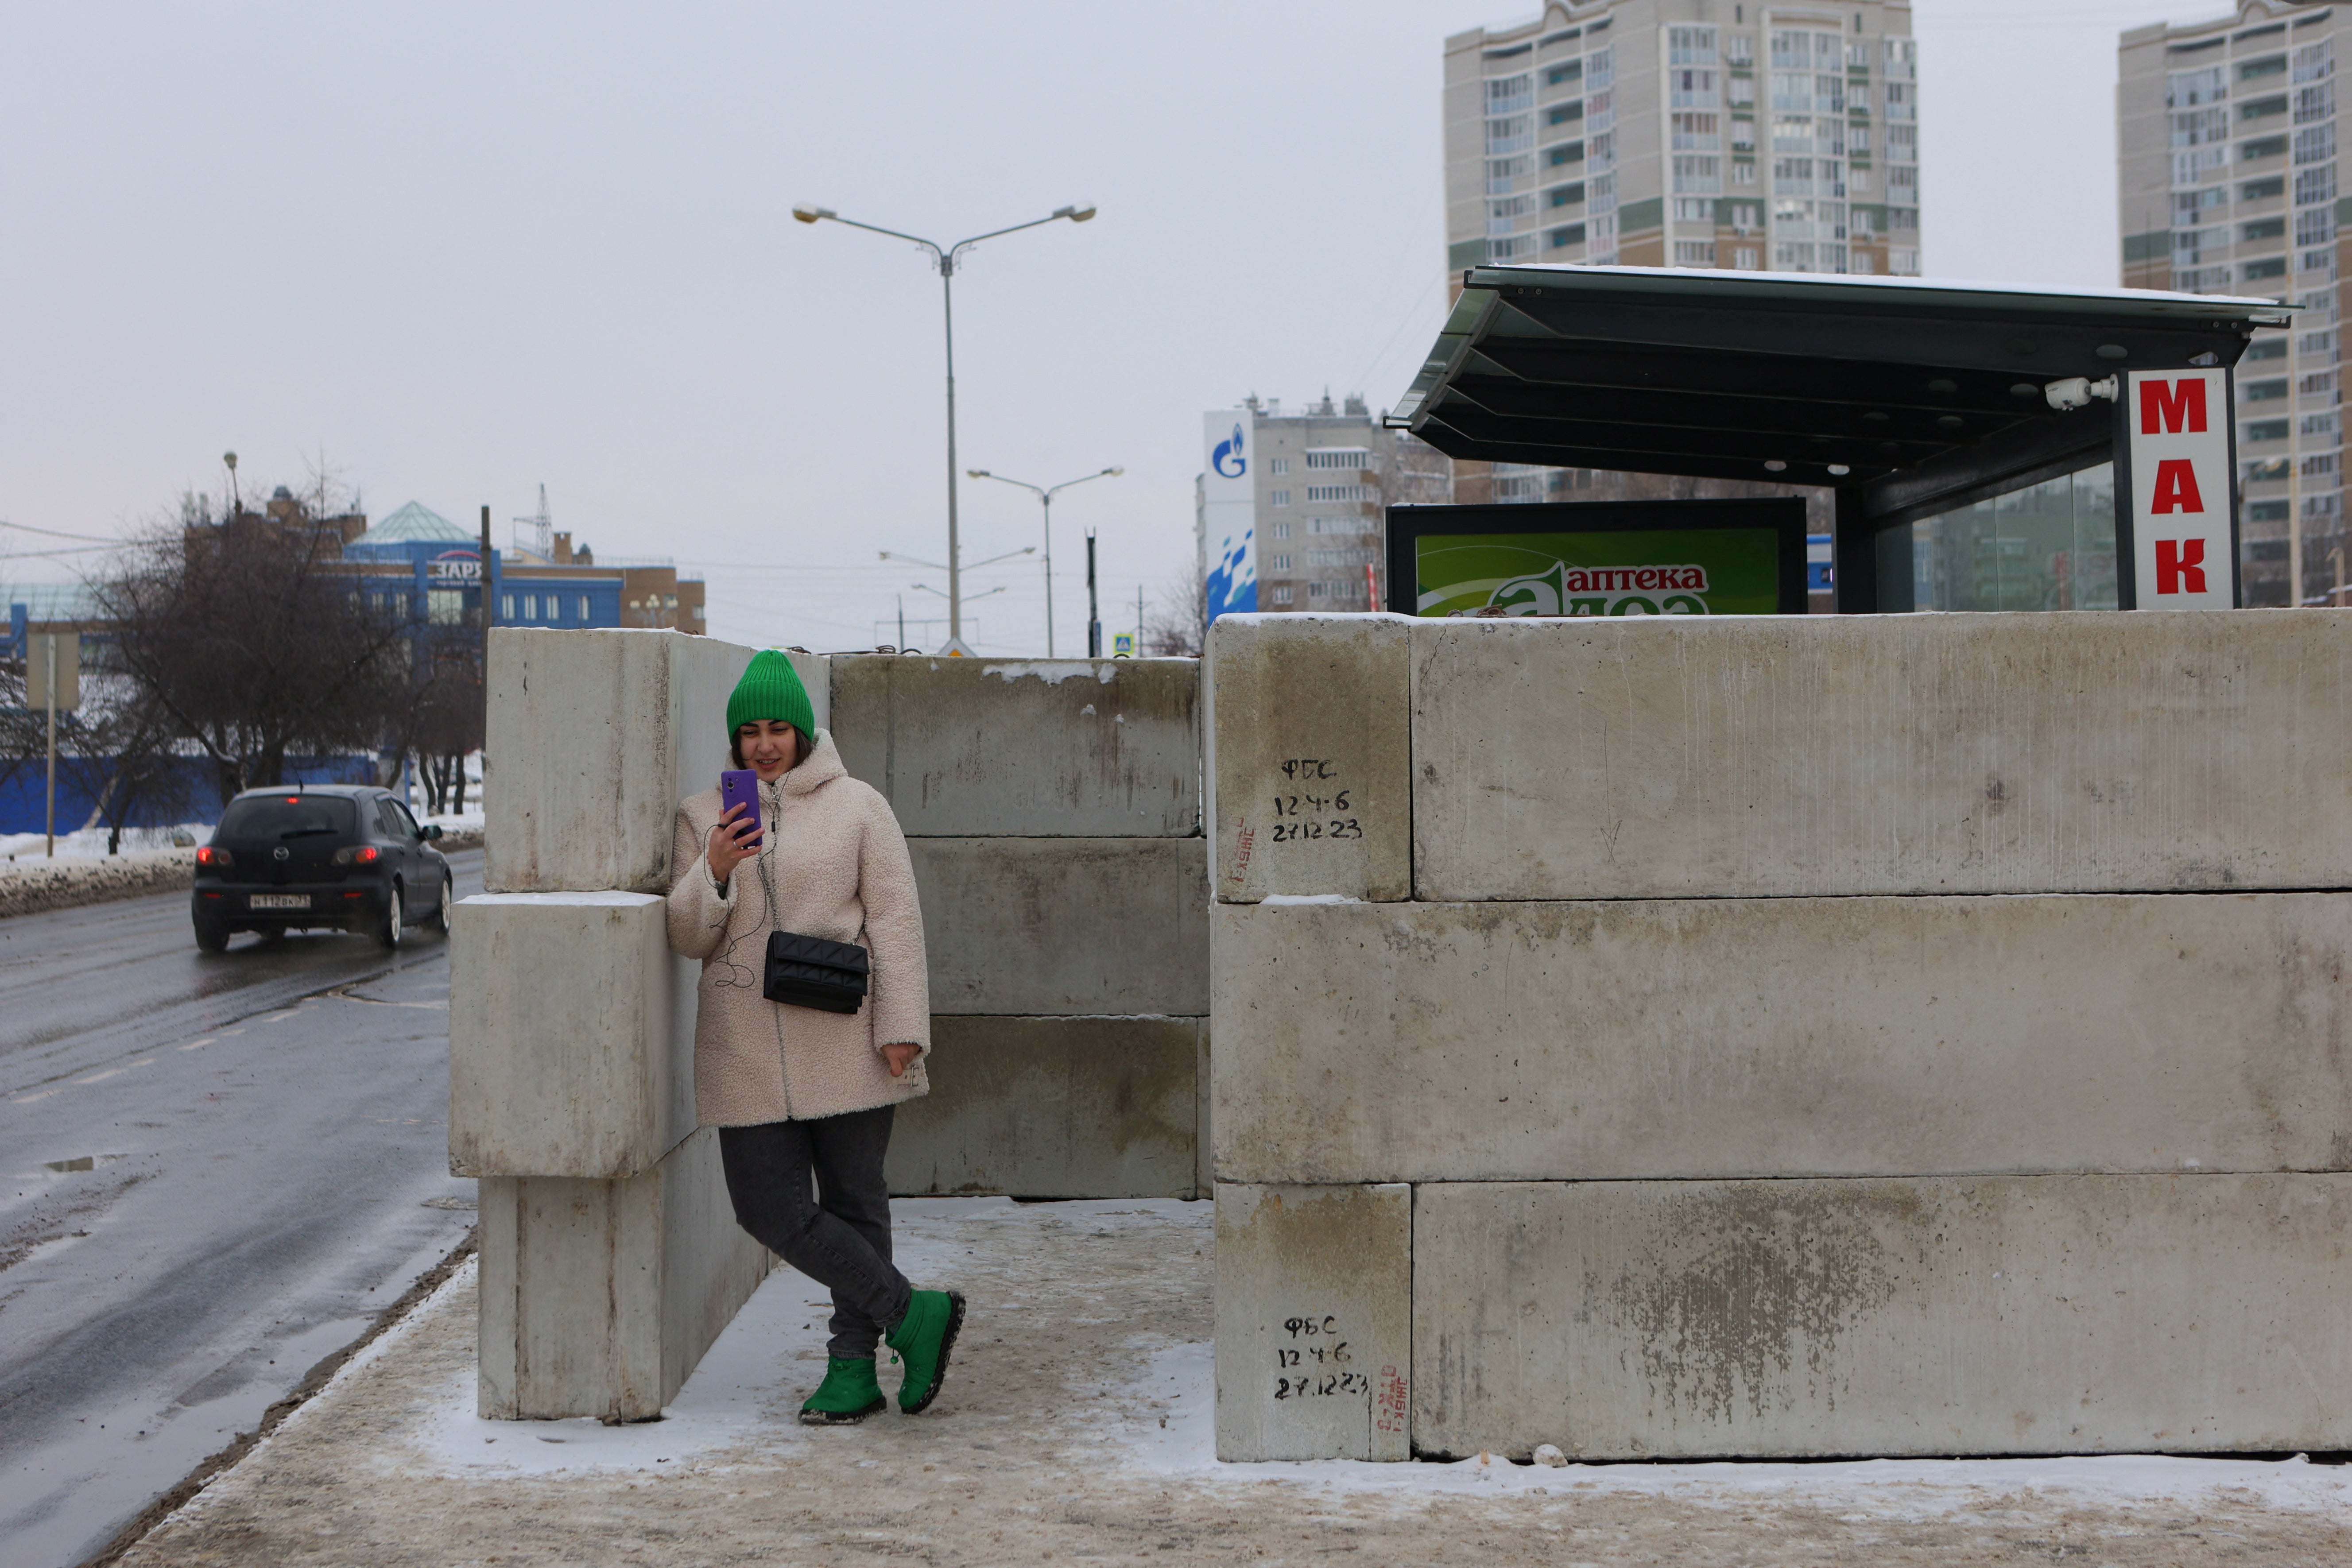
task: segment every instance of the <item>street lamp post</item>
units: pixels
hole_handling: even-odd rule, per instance
[[[795,220],[813,225],[824,219],[914,243],[927,249],[942,279],[946,351],[947,468],[948,489],[950,653],[969,653],[961,637],[960,535],[959,531],[954,381],[952,353],[952,277],[962,252],[983,241],[1065,218],[1078,224],[1096,216],[1096,205],[1087,203],[1060,207],[1045,217],[977,235],[945,247],[932,240],[842,217],[831,209],[800,205],[792,209]]]
[[[1103,477],[1115,477],[1124,474],[1123,467],[1114,466],[1080,478],[1047,488],[998,475],[984,469],[967,470],[968,477],[992,479],[1029,490],[1040,498],[1044,514],[1044,566],[1045,584],[1045,620],[1047,637],[1046,658],[1055,657],[1052,587],[1052,569],[1050,509],[1053,497],[1063,489]]]

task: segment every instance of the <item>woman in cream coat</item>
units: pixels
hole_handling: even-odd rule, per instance
[[[758,653],[728,703],[734,765],[758,773],[761,834],[740,805],[723,813],[716,787],[684,801],[676,816],[667,921],[672,949],[701,963],[695,1058],[698,1121],[719,1128],[724,1170],[739,1224],[788,1263],[833,1291],[828,1375],[800,1412],[807,1424],[856,1423],[885,1407],[875,1370],[877,1340],[886,1340],[906,1364],[898,1403],[908,1415],[925,1409],[938,1393],[963,1314],[961,1295],[914,1289],[891,1263],[888,1196],[883,1168],[896,1104],[928,1091],[929,1007],[923,933],[908,852],[891,810],[876,790],[846,774],[830,735],[815,730],[807,692],[783,653]],[[767,938],[775,930],[866,947],[871,987],[857,1013],[845,1015],[767,1000],[761,990]]]

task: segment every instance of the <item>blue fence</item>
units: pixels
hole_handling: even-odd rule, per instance
[[[205,758],[180,758],[186,797],[184,808],[163,812],[142,802],[131,814],[130,826],[152,826],[215,822],[225,803],[219,792],[217,769]],[[34,758],[0,781],[0,834],[38,833],[45,829],[45,769],[41,759]],[[286,768],[287,781],[317,784],[373,784],[375,778],[375,760],[365,756],[289,759]],[[89,784],[99,768],[78,764],[70,769],[59,759],[56,819],[59,833],[80,829],[90,817],[96,804]]]

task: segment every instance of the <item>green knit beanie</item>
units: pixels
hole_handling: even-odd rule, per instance
[[[815,732],[813,708],[807,690],[786,654],[772,649],[756,652],[729,700],[726,717],[730,738],[747,722],[766,720],[787,721],[814,742]]]

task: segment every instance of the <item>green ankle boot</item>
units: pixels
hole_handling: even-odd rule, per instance
[[[799,1419],[803,1424],[819,1426],[855,1424],[884,1409],[887,1404],[877,1381],[875,1363],[870,1359],[846,1359],[832,1357],[824,1381],[800,1409]]]
[[[966,1302],[960,1293],[917,1289],[900,1323],[887,1335],[887,1342],[904,1361],[905,1373],[899,1394],[899,1407],[907,1415],[919,1414],[932,1403],[943,1383],[951,1350],[963,1319]]]

